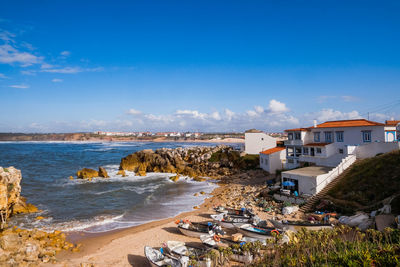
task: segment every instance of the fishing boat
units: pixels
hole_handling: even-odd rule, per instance
[[[270,222],[276,227],[281,229],[295,231],[295,232],[300,230],[303,228],[313,231],[317,230],[328,229],[332,229],[333,227],[331,224],[327,223],[314,222],[302,221],[286,221],[288,220],[280,221],[270,219]]]
[[[200,237],[200,235],[209,234],[213,234],[217,233],[222,235],[225,234],[224,231],[222,231],[221,227],[210,222],[207,223],[207,225],[203,223],[199,223],[186,221],[185,222],[181,222],[178,224],[178,228],[181,233],[187,236],[192,237]]]
[[[218,214],[213,214],[209,216],[213,219],[214,223],[215,222],[222,227],[230,229],[235,228],[234,223],[237,224],[247,224],[252,222],[252,219],[248,217],[241,216],[229,215],[225,213],[222,213]]]
[[[220,246],[230,246],[235,244],[239,244],[242,242],[246,243],[245,241],[237,242],[227,239],[220,238],[216,238],[216,236],[208,235],[201,235],[200,238],[203,244],[212,248],[217,248]],[[243,251],[235,249],[232,248],[233,255],[232,253],[229,257],[233,261],[249,264],[252,262],[254,258],[252,254],[248,251]],[[256,241],[246,241],[249,242],[254,242],[259,240],[252,239]]]
[[[177,241],[168,241],[165,243],[165,247],[171,254],[175,255],[180,258],[181,257],[188,257],[196,261],[196,266],[203,267],[211,267],[212,263],[210,258],[206,256],[207,253],[210,249],[206,247],[201,248],[187,245],[185,242]]]
[[[247,217],[251,217],[255,215],[251,209],[241,208],[242,209],[237,209],[229,208],[221,206],[217,206],[219,207],[214,207],[214,210],[218,213],[225,213],[229,215],[243,216]]]
[[[175,267],[183,267],[187,265],[187,263],[182,265],[182,261],[186,261],[190,260],[187,257],[182,259],[180,259],[173,257],[172,256],[163,254],[162,252],[158,250],[148,246],[144,246],[144,251],[145,255],[149,262],[152,267],[164,267],[168,266]]]
[[[259,239],[263,239],[274,238],[273,233],[278,234],[276,235],[282,234],[282,231],[275,228],[267,228],[259,227],[249,224],[246,224],[242,225],[235,225],[235,226],[240,233],[246,236],[247,236]]]

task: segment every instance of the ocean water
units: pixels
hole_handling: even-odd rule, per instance
[[[106,142],[102,143],[62,142],[0,142],[0,166],[4,167],[13,166],[22,171],[22,195],[27,198],[28,202],[37,206],[42,212],[28,215],[18,215],[11,220],[10,224],[29,229],[36,227],[48,231],[59,229],[65,231],[82,231],[94,233],[129,227],[160,219],[171,217],[183,212],[192,210],[194,206],[201,204],[210,192],[217,186],[214,182],[195,182],[187,178],[181,178],[176,184],[168,179],[171,174],[150,173],[145,177],[135,176],[134,172],[127,172],[128,177],[116,176],[121,158],[140,150],[146,149],[169,148],[207,145],[208,146],[216,144],[190,143],[152,143],[140,142],[114,143]],[[85,167],[97,169],[102,165],[110,175],[110,179],[97,178],[90,182],[82,180],[69,180],[69,176],[75,176],[75,172]],[[33,220],[39,215],[47,218],[43,220]],[[205,191],[205,195],[194,196],[194,193]]]

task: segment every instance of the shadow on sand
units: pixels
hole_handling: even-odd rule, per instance
[[[146,257],[137,255],[128,254],[127,259],[128,257],[128,262],[129,262],[131,266],[138,267],[146,267],[151,266],[148,261]]]

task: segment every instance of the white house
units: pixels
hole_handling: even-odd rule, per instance
[[[285,131],[288,135],[288,139],[285,143],[286,151],[286,160],[285,169],[293,169],[308,164],[310,167],[303,168],[282,172],[282,181],[284,189],[288,189],[292,192],[296,191],[299,194],[316,194],[359,158],[366,158],[375,156],[376,154],[389,152],[399,148],[399,142],[386,143],[385,132],[387,125],[363,119],[355,120],[328,121],[317,125],[315,121],[314,126],[306,128],[289,129]]]
[[[253,129],[245,132],[245,152],[248,154],[258,154],[262,151],[272,148],[276,147],[276,142],[277,140],[269,135],[263,132],[258,130]]]
[[[400,141],[400,120],[387,120],[385,123],[385,141],[387,142],[391,142]]]
[[[285,147],[275,147],[270,149],[260,152],[260,167],[266,171],[271,174],[275,174],[276,170],[280,170],[284,168],[284,166],[286,159],[286,151]]]

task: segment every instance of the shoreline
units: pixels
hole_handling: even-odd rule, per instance
[[[53,143],[99,143],[97,142],[104,143],[115,143],[122,142],[120,143],[130,142],[134,142],[157,143],[203,143],[222,144],[239,144],[244,143],[245,139],[235,138],[217,139],[201,140],[197,139],[193,140],[175,140],[163,139],[143,140],[131,139],[133,140],[124,139],[122,140],[118,139],[114,139],[102,139],[80,140],[0,140],[0,144],[3,143],[46,143],[44,142]]]
[[[218,187],[214,189],[199,207],[199,209],[183,212],[173,217],[148,222],[140,225],[98,233],[86,233],[79,231],[68,233],[66,233],[68,242],[78,243],[82,245],[79,252],[62,251],[57,256],[58,261],[63,264],[65,263],[73,265],[66,265],[69,266],[79,266],[80,262],[85,262],[85,258],[93,258],[89,256],[97,253],[101,249],[109,245],[114,241],[130,236],[160,228],[164,226],[172,224],[175,225],[175,221],[185,218],[202,217],[201,214],[208,213],[210,208],[223,203],[215,197],[226,189],[227,184],[218,183]],[[141,261],[138,265],[125,265],[128,266],[142,266],[143,262],[147,265],[147,259],[144,257],[145,262]],[[181,235],[181,239],[194,239],[183,235]],[[159,243],[167,240],[154,240]],[[202,220],[207,220],[203,216]],[[103,267],[108,265],[99,265]]]

